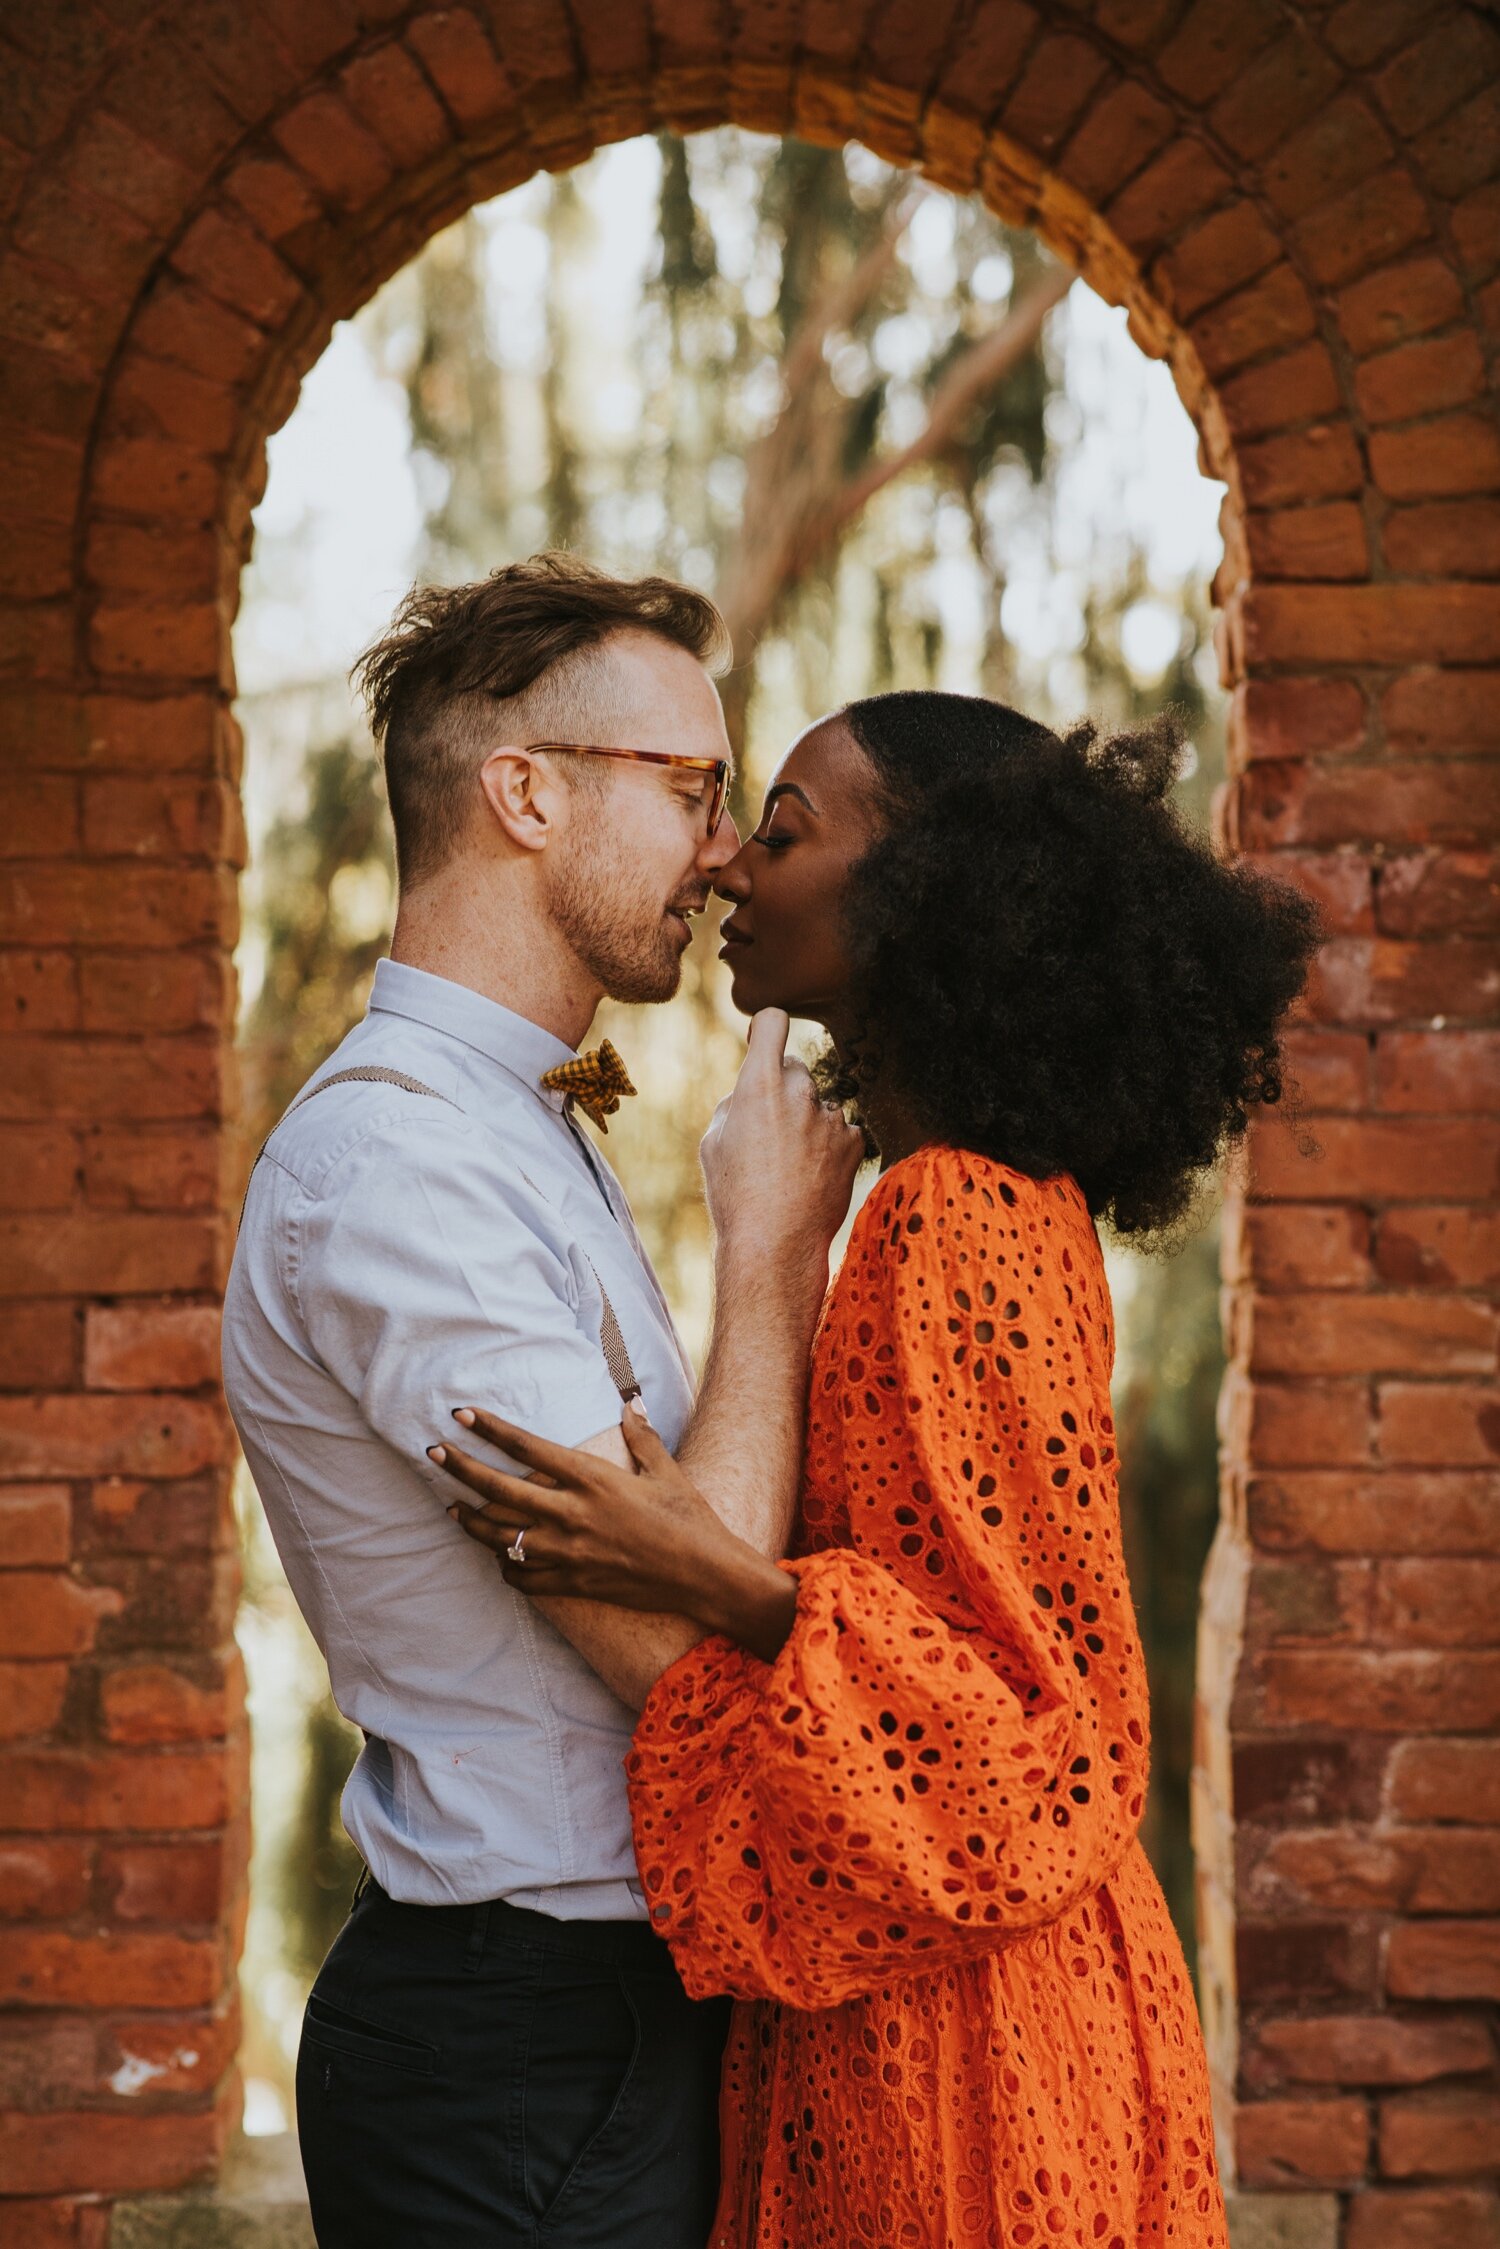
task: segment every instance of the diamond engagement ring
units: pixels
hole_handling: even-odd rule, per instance
[[[507,1556],[514,1563],[521,1565],[525,1564],[524,1543],[526,1531],[524,1526],[517,1533],[514,1540],[507,1548]]]

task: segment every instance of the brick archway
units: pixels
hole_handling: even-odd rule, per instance
[[[1297,1060],[1322,1157],[1308,1162],[1280,1126],[1258,1133],[1231,1219],[1225,1515],[1208,1578],[1198,1809],[1208,2024],[1226,2136],[1246,2188],[1301,2191],[1302,2239],[1351,2247],[1492,2241],[1497,2205],[1474,2173],[1495,2151],[1483,2002],[1500,1996],[1500,1662],[1495,1353],[1497,1082],[1496,690],[1500,688],[1500,445],[1492,412],[1500,277],[1500,32],[1479,8],[1442,0],[942,0],[836,7],[819,0],[484,0],[447,8],[379,0],[255,0],[254,6],[63,0],[0,31],[0,393],[9,538],[1,559],[4,1112],[0,1125],[0,1722],[0,2179],[25,2242],[98,2242],[109,2197],[211,2175],[235,2113],[233,1972],[243,1911],[247,1780],[213,1311],[226,1257],[238,757],[227,640],[265,446],[336,320],[472,201],[632,132],[724,122],[867,144],[1041,232],[1169,359],[1228,499],[1219,634],[1235,712],[1225,834],[1315,890],[1334,930]]]

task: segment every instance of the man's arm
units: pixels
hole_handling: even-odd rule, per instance
[[[705,1181],[718,1250],[712,1340],[696,1407],[676,1457],[726,1525],[767,1557],[779,1558],[786,1550],[799,1487],[811,1342],[826,1286],[829,1245],[844,1216],[862,1145],[859,1134],[818,1103],[805,1069],[784,1059],[787,1017],[769,1010],[754,1020],[749,1051],[733,1093],[718,1111],[703,1146]],[[661,1672],[704,1635],[686,1619],[555,1598],[537,1604],[612,1690],[637,1710]],[[580,1447],[629,1468],[633,1463],[617,1424]]]

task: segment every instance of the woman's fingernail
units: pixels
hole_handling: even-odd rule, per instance
[[[450,1520],[457,1520],[460,1512],[459,1505],[456,1503],[446,1510],[447,1515]]]
[[[438,1444],[428,1448],[428,1457],[436,1464],[443,1464],[446,1459],[446,1449]]]
[[[638,1396],[628,1400],[628,1409],[639,1419],[643,1422],[649,1422],[649,1417],[642,1399]]]
[[[473,1409],[465,1408],[454,1409],[453,1418],[466,1427],[474,1426],[475,1417]]]

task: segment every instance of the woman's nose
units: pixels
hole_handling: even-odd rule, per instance
[[[749,844],[740,844],[736,836],[737,849],[711,876],[713,890],[718,896],[739,904],[749,897],[753,886],[749,866]]]

